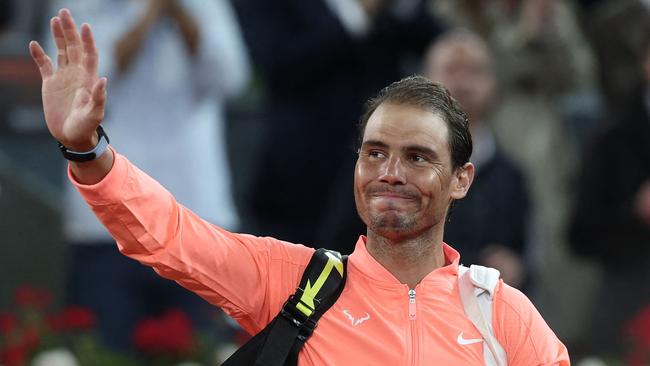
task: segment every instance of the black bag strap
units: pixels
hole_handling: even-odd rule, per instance
[[[318,249],[314,253],[303,274],[300,283],[295,292],[287,299],[280,312],[263,330],[252,338],[225,362],[222,366],[282,366],[297,365],[298,354],[315,329],[320,318],[336,301],[344,288],[347,274],[347,256],[342,256],[337,252],[324,249]]]

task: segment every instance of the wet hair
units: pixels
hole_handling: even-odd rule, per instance
[[[414,75],[395,82],[382,89],[377,95],[366,103],[365,111],[359,122],[359,146],[362,142],[366,126],[370,117],[381,104],[386,103],[415,106],[441,116],[448,127],[448,141],[453,171],[468,162],[473,150],[472,140],[469,129],[469,122],[467,116],[458,103],[444,86],[419,75]]]

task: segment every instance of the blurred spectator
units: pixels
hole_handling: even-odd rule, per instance
[[[29,38],[29,34],[16,26],[17,19],[21,18],[20,13],[21,7],[17,6],[18,2],[13,0],[5,0],[0,3],[0,135],[4,133],[7,128],[18,128],[26,126],[25,119],[32,119],[36,121],[28,121],[42,125],[42,111],[40,93],[40,77],[29,56],[25,45]],[[28,113],[29,105],[38,103],[38,114]]]
[[[562,251],[566,244],[566,230],[571,181],[576,163],[576,150],[572,140],[568,137],[562,117],[561,102],[566,95],[579,89],[590,87],[592,80],[592,61],[588,48],[582,39],[574,14],[565,0],[439,0],[433,2],[434,9],[451,22],[479,33],[486,41],[493,54],[499,92],[491,120],[495,137],[506,154],[511,157],[525,173],[535,211],[531,213],[535,222],[540,224],[530,251],[531,255],[538,264],[561,263]]]
[[[145,1],[105,0],[59,0],[54,5],[71,9],[78,21],[92,24],[99,53],[103,55],[99,73],[108,77],[109,98],[104,125],[112,145],[167,188],[183,203],[207,220],[231,230],[237,230],[239,219],[231,197],[229,168],[227,164],[223,134],[223,111],[225,99],[238,93],[246,84],[249,71],[244,46],[233,11],[228,0],[149,0]],[[139,317],[159,313],[173,306],[182,308],[192,316],[197,326],[204,328],[212,326],[215,311],[213,307],[176,284],[160,278],[150,270],[126,258],[119,253],[112,239],[70,185],[66,185],[65,234],[71,245],[69,288],[69,301],[89,307],[99,314],[100,329],[111,347],[128,348],[132,329]],[[54,56],[56,48],[52,45],[48,52]]]
[[[624,112],[629,105],[629,98],[641,85],[642,76],[638,67],[637,61],[642,55],[638,53],[642,48],[642,43],[650,31],[650,2],[646,0],[579,0],[582,7],[582,23],[597,58],[598,68],[598,75],[610,116],[617,116]]]
[[[410,55],[421,56],[426,46],[440,31],[441,27],[427,9],[428,2],[417,0],[320,0],[312,1],[290,0],[278,1],[240,0],[235,3],[251,53],[267,88],[267,134],[261,147],[259,166],[248,201],[256,222],[251,231],[291,241],[350,252],[356,240],[366,230],[357,216],[351,199],[353,188],[350,172],[357,157],[353,152],[356,127],[364,101],[382,87],[402,76]]]
[[[3,1],[0,5],[0,57],[5,56],[8,41],[7,39],[10,35],[10,27],[13,14],[13,1]],[[4,71],[0,71],[0,108],[0,126],[3,126],[6,122],[6,111],[9,107],[8,106],[7,98],[4,85],[7,84],[6,80],[9,76],[5,71],[8,67],[3,65],[2,70]],[[4,64],[6,61],[0,59],[0,65]]]
[[[8,32],[11,24],[11,22],[14,12],[13,10],[14,6],[12,1],[3,1],[0,5],[0,34],[4,35]]]
[[[17,33],[15,31],[13,26],[15,21],[16,11],[16,7],[13,0],[5,0],[0,3],[0,56],[16,56],[19,52],[19,43],[21,43]],[[24,42],[20,45],[23,49],[20,51],[26,52],[24,49]]]
[[[621,352],[621,325],[639,309],[650,303],[650,292],[647,285],[650,281],[650,169],[650,32],[646,38],[642,61],[643,87],[637,90],[633,98],[629,99],[626,113],[620,115],[604,133],[596,139],[590,153],[585,159],[581,177],[571,232],[572,247],[578,255],[594,259],[603,264],[604,272],[599,296],[592,309],[592,327],[588,337],[593,353]]]
[[[490,120],[496,141],[503,150],[523,171],[531,198],[531,224],[532,233],[527,252],[527,263],[538,269],[532,298],[547,320],[563,339],[579,338],[584,319],[581,305],[587,303],[590,282],[580,279],[589,269],[572,262],[568,252],[567,228],[578,158],[578,144],[589,137],[581,135],[589,131],[593,118],[575,118],[575,113],[598,119],[598,113],[583,107],[588,106],[597,110],[597,102],[585,102],[590,98],[582,96],[594,94],[593,61],[588,44],[583,38],[570,0],[431,0],[432,8],[452,24],[472,30],[481,35],[492,52],[498,85],[498,94]]]
[[[454,30],[440,37],[430,48],[423,68],[425,76],[446,86],[468,114],[474,147],[471,159],[476,168],[475,178],[467,197],[455,202],[445,230],[445,241],[464,254],[462,260],[467,265],[474,263],[490,266],[500,270],[503,278],[508,284],[521,288],[531,269],[524,262],[524,252],[526,248],[529,201],[522,173],[501,150],[492,133],[490,123],[490,114],[495,101],[496,81],[491,57],[485,43],[475,34],[465,30]]]
[[[30,39],[34,39],[40,35],[43,27],[43,12],[46,10],[49,0],[2,0],[0,3],[0,56],[28,55],[25,45]]]

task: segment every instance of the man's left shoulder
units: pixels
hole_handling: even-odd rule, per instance
[[[494,312],[493,323],[495,334],[499,342],[504,345],[509,345],[505,352],[519,364],[546,364],[569,365],[569,359],[567,349],[558,338],[529,298],[519,290],[500,281],[495,294],[493,308]]]
[[[522,292],[518,289],[505,283],[503,280],[500,280],[496,287],[494,297],[495,307],[502,307],[504,312],[514,312],[507,315],[511,316],[517,314],[525,313],[533,311],[537,312],[536,308],[530,299]]]

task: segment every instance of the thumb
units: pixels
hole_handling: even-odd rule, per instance
[[[107,79],[103,77],[97,80],[94,84],[91,91],[90,109],[90,113],[94,120],[99,124],[104,118],[104,114],[107,95],[106,90]]]

